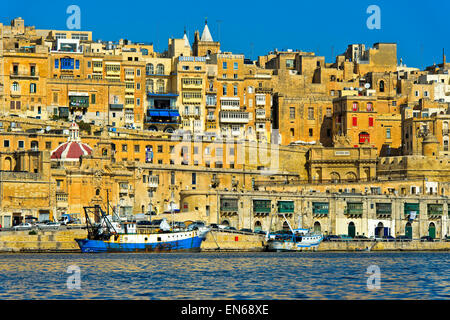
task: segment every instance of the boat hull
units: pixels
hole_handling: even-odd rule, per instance
[[[113,236],[108,240],[75,239],[83,253],[114,252],[199,252],[201,249],[201,244],[204,238],[195,233],[190,236],[185,234],[181,234],[177,238],[176,234],[171,234],[149,235],[146,237],[143,235],[120,235],[116,237]]]
[[[288,240],[270,240],[267,245],[267,251],[274,251],[278,252],[285,251],[316,251],[322,240],[324,237],[315,237],[309,241],[296,242]]]

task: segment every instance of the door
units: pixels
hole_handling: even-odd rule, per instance
[[[434,239],[436,238],[436,229],[434,223],[432,223],[434,222],[430,223],[428,231],[430,237]]]
[[[409,238],[410,239],[412,239],[412,234],[413,236],[412,230],[412,226],[410,222],[408,222],[405,227],[405,236]]]
[[[348,226],[348,235],[353,238],[354,238],[356,234],[356,230],[355,225],[353,222],[350,222]]]

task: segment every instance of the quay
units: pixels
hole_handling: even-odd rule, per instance
[[[29,234],[31,231],[4,231],[0,232],[0,253],[74,253],[81,252],[74,238],[84,238],[87,234],[86,229],[79,229],[65,229],[46,231],[36,231],[35,234]],[[407,241],[363,240],[338,240],[336,241],[323,241],[319,246],[317,251],[326,252],[348,252],[363,251],[367,248],[374,252],[389,251],[450,251],[450,241],[435,240],[430,242],[417,240]],[[266,244],[264,235],[235,231],[229,231],[215,230],[208,233],[206,239],[202,244],[202,252],[259,252],[264,250]]]

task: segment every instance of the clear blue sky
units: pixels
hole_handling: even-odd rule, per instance
[[[450,0],[428,0],[424,1],[404,0],[395,1],[391,0],[330,1],[326,0],[308,1],[297,0],[265,1],[213,1],[195,0],[187,1],[153,0],[107,1],[103,0],[17,1],[2,0],[0,6],[0,22],[8,25],[12,18],[20,16],[25,19],[26,25],[33,25],[41,29],[66,29],[67,7],[74,4],[81,8],[81,30],[93,31],[93,39],[117,41],[121,38],[128,39],[134,42],[154,42],[156,51],[164,51],[167,47],[168,37],[182,38],[185,25],[192,44],[195,30],[203,31],[205,17],[208,17],[208,24],[214,40],[219,40],[219,25],[222,51],[245,54],[245,56],[253,59],[274,49],[299,49],[305,51],[313,51],[318,55],[325,56],[327,62],[334,62],[333,56],[343,53],[349,43],[363,43],[370,47],[377,42],[396,42],[398,46],[398,59],[403,58],[403,62],[409,66],[422,67],[442,62],[442,51],[444,47],[450,61],[450,26],[449,22]],[[372,4],[380,6],[381,12],[381,30],[369,30],[365,24],[369,16],[365,10]]]

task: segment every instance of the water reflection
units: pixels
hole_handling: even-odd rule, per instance
[[[448,299],[450,295],[450,253],[316,253],[219,253],[181,254],[8,254],[0,255],[0,299]],[[378,265],[381,271],[381,286],[379,290],[368,290],[366,269],[370,265]],[[81,271],[81,290],[68,290],[66,283],[68,277],[67,268],[71,265],[77,265]]]

